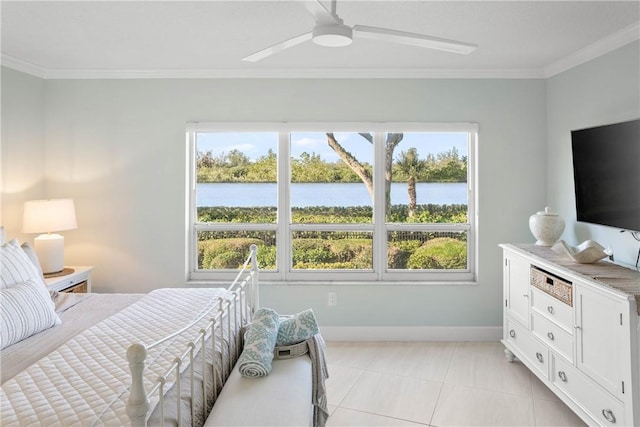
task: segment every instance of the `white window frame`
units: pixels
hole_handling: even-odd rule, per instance
[[[197,224],[196,191],[196,133],[205,132],[279,132],[277,160],[278,164],[278,224],[242,224],[242,230],[274,231],[277,236],[277,259],[291,261],[290,233],[297,230],[368,231],[373,232],[373,270],[293,270],[279,261],[278,271],[261,270],[261,282],[272,283],[302,282],[306,283],[367,284],[377,283],[384,284],[402,283],[421,284],[460,284],[475,283],[477,276],[477,164],[478,124],[474,123],[359,122],[339,123],[326,122],[306,123],[217,122],[213,123],[188,123],[186,127],[187,144],[186,239],[186,280],[193,282],[208,282],[227,281],[235,276],[236,272],[227,270],[197,270],[197,232],[205,230],[238,230],[238,224]],[[290,172],[289,164],[290,152],[289,134],[296,132],[373,132],[375,141],[384,140],[387,132],[465,132],[469,134],[467,167],[468,211],[467,224],[395,224],[377,220],[384,217],[384,203],[373,204],[373,224],[291,224],[289,192]],[[467,231],[467,269],[451,271],[443,270],[387,270],[387,231]],[[385,200],[384,173],[374,173],[374,200]],[[374,144],[374,169],[384,164],[384,144]]]

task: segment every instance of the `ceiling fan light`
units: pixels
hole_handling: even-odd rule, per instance
[[[341,47],[350,45],[352,41],[353,32],[351,28],[345,25],[317,25],[313,30],[313,34],[312,39],[315,44],[327,47]]]

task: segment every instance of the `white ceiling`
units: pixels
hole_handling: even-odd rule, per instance
[[[549,76],[640,38],[640,0],[626,1],[378,1],[338,0],[337,12],[347,25],[362,24],[418,33],[477,44],[479,48],[469,56],[356,38],[351,46],[340,48],[325,48],[307,42],[256,63],[243,62],[241,58],[268,46],[311,30],[315,21],[300,1],[235,1],[5,1],[1,3],[1,45],[3,65],[46,78],[139,77],[529,77]]]

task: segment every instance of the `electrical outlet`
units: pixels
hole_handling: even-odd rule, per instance
[[[328,295],[328,306],[337,306],[338,302],[337,293],[335,292],[329,292]]]

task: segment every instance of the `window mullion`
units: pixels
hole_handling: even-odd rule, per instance
[[[386,255],[387,241],[385,229],[385,170],[385,132],[377,131],[374,135],[374,205],[373,220],[374,224],[373,243],[373,268],[376,273],[378,280],[382,279],[382,275],[386,268]]]
[[[195,225],[197,221],[196,192],[196,132],[187,132],[187,151],[186,156],[188,164],[186,181],[187,185],[186,192],[188,200],[186,213],[188,224],[188,231],[186,240],[187,249],[186,253],[187,257],[186,263],[187,267],[186,277],[190,279],[190,273],[196,271],[198,264],[197,259],[198,251],[191,248],[197,248],[197,237]]]
[[[292,242],[290,226],[291,224],[290,191],[290,134],[284,131],[280,131],[277,159],[277,183],[278,193],[277,202],[278,206],[277,211],[277,222],[278,226],[277,241],[277,269],[280,273],[281,277],[285,279],[291,267],[292,251]]]

